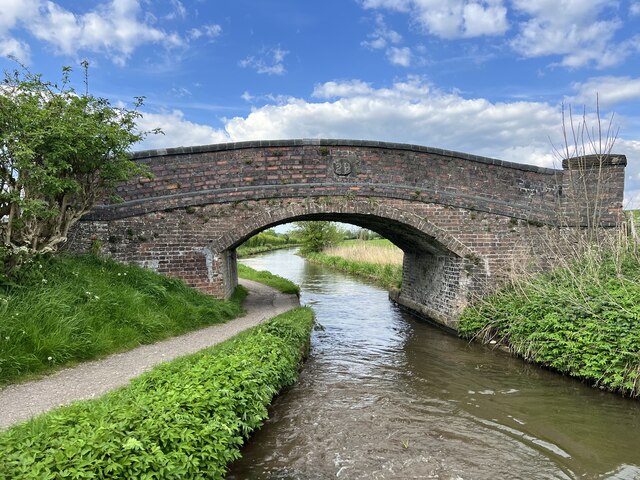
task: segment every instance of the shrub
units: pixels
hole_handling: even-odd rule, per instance
[[[618,391],[634,396],[640,396],[640,265],[636,256],[629,252],[618,258],[604,257],[596,263],[585,258],[569,266],[505,289],[465,310],[460,318],[459,331],[465,337],[475,337],[503,345],[522,357],[611,390]]]
[[[71,478],[217,478],[224,478],[227,464],[240,456],[239,449],[249,434],[267,418],[267,406],[278,391],[295,381],[302,358],[306,352],[313,321],[312,311],[307,308],[299,308],[283,314],[216,346],[162,365],[136,379],[127,386],[96,400],[80,402],[43,415],[0,434],[0,478],[23,479]]]

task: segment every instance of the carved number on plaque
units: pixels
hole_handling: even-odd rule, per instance
[[[333,166],[335,174],[341,176],[347,176],[351,174],[352,170],[352,166],[349,160],[343,159],[338,159],[333,161]]]

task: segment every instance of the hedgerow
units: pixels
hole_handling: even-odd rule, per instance
[[[109,478],[135,479],[168,478],[224,478],[227,464],[240,456],[239,449],[249,434],[267,418],[267,406],[278,391],[295,381],[303,357],[306,352],[314,315],[309,308],[299,308],[280,315],[219,345],[159,366],[133,381],[127,386],[96,400],[80,402],[43,415],[0,434],[0,479]]]
[[[532,279],[527,282],[503,290],[473,306],[464,310],[460,318],[459,331],[463,336],[478,338],[486,342],[493,342],[506,347],[519,356],[613,391],[617,391],[633,396],[640,396],[640,264],[636,255],[627,253],[616,258],[605,256],[596,262],[585,259],[570,266]]]

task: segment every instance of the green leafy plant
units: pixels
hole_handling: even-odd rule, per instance
[[[633,396],[640,396],[640,263],[635,247],[617,253],[617,257],[611,252],[596,261],[585,257],[566,267],[531,279],[526,283],[515,284],[464,310],[458,328],[461,335],[501,345],[524,358],[613,391],[617,391]]]
[[[51,83],[23,68],[6,73],[0,88],[0,215],[4,220],[0,225],[0,253],[4,258],[7,271],[15,268],[34,255],[53,251],[66,240],[69,229],[101,199],[109,195],[117,184],[134,176],[146,174],[144,166],[131,160],[128,155],[129,148],[147,134],[137,129],[136,120],[141,116],[137,109],[143,102],[142,97],[136,98],[133,110],[112,106],[107,99],[95,97],[87,92],[77,94],[70,82],[71,67],[63,67],[61,83]],[[84,61],[85,83],[89,64]]]
[[[262,424],[268,415],[267,406],[278,391],[294,382],[303,359],[308,349],[310,332],[313,325],[313,312],[308,308],[300,308],[285,313],[216,346],[159,366],[133,381],[127,386],[96,400],[79,402],[49,413],[0,433],[0,478],[23,479],[66,478],[224,478],[228,463],[240,457],[239,449],[251,432]]]
[[[302,254],[321,252],[325,248],[335,245],[343,239],[343,233],[339,231],[335,223],[328,221],[305,221],[295,223],[296,228],[294,235],[299,239],[301,246],[300,250]]]

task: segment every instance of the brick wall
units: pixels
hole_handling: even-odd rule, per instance
[[[456,317],[472,295],[481,294],[504,280],[523,259],[544,259],[549,257],[547,238],[569,223],[570,212],[586,210],[571,187],[600,179],[599,190],[606,191],[599,218],[610,227],[620,215],[624,174],[624,156],[595,169],[581,169],[579,182],[569,161],[563,170],[546,169],[447,151],[408,145],[338,140],[294,140],[205,146],[136,153],[135,159],[150,166],[154,179],[137,179],[117,189],[124,202],[117,205],[102,205],[85,217],[70,237],[69,248],[87,251],[93,239],[101,239],[104,254],[125,262],[132,262],[178,277],[208,293],[228,297],[237,283],[235,247],[257,232],[281,223],[309,219],[328,219],[356,224],[379,232],[405,250],[404,285],[398,300],[455,329]]]

